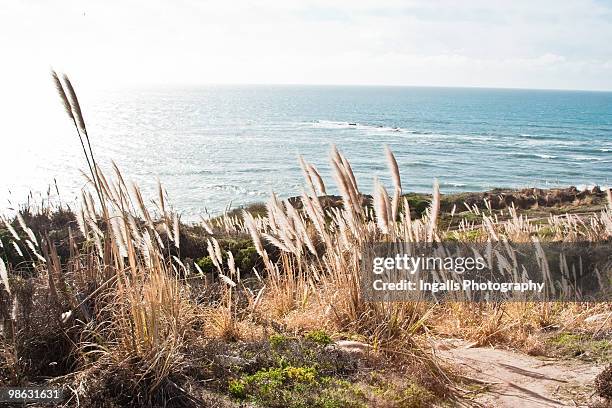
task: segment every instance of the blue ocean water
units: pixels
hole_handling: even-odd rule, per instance
[[[154,194],[157,177],[165,185],[174,204],[189,219],[208,211],[216,214],[230,204],[234,207],[267,199],[273,190],[284,197],[300,194],[303,181],[297,158],[300,154],[317,166],[329,186],[333,186],[329,162],[330,146],[335,143],[351,162],[361,189],[369,193],[374,176],[391,185],[384,154],[385,144],[392,149],[399,163],[405,191],[430,191],[433,179],[438,177],[443,193],[486,190],[494,187],[561,186],[609,185],[612,166],[612,93],[599,92],[400,87],[297,86],[221,86],[143,89],[124,91],[110,91],[88,98],[84,109],[96,153],[105,167],[114,158],[126,177],[141,185],[147,193]],[[45,149],[45,164],[37,173],[39,183],[50,183],[56,178],[64,196],[75,196],[83,184],[77,170],[86,166],[73,146],[70,155],[62,143],[54,149]],[[28,179],[12,182],[28,187]],[[14,190],[19,186],[2,183]]]

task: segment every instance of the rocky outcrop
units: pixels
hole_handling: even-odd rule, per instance
[[[483,208],[486,199],[492,209],[496,210],[513,207],[520,209],[542,208],[569,205],[599,205],[605,203],[607,193],[597,186],[591,189],[580,190],[572,186],[567,188],[544,189],[538,188],[528,188],[516,190],[508,189],[495,189],[485,192],[471,192],[442,195],[441,202],[441,211],[451,211],[454,205],[461,211],[465,207],[464,203],[471,207],[476,206]],[[418,214],[426,207],[424,204],[432,199],[430,194],[410,193],[404,195],[412,209],[416,209]],[[335,195],[328,195],[318,197],[324,208],[342,207],[342,197]],[[288,198],[289,202],[297,209],[303,208],[300,196]],[[362,205],[367,206],[371,205],[372,195],[361,195]]]

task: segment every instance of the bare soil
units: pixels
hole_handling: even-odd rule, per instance
[[[535,357],[514,351],[485,347],[474,347],[464,340],[452,339],[437,341],[434,347],[436,354],[467,377],[482,385],[474,391],[471,399],[476,406],[489,407],[532,407],[536,408],[547,407],[587,407],[595,405],[599,402],[594,393],[593,382],[598,373],[604,369],[602,365],[574,360],[565,360]]]

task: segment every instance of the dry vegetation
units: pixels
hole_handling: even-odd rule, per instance
[[[111,178],[102,172],[95,161],[81,110],[69,79],[53,76],[69,116],[73,120],[88,164],[90,190],[83,192],[82,204],[76,213],[64,208],[25,209],[12,219],[3,218],[0,240],[0,317],[3,322],[0,349],[0,383],[13,385],[50,384],[64,388],[67,406],[234,406],[238,405],[340,407],[382,406],[415,407],[457,400],[470,384],[447,367],[441,367],[430,347],[436,337],[462,337],[483,345],[507,345],[535,354],[577,353],[575,346],[594,351],[588,357],[608,361],[612,310],[608,303],[491,303],[365,302],[360,290],[360,254],[370,243],[384,241],[424,242],[444,239],[529,241],[534,239],[609,241],[612,234],[612,210],[602,205],[599,211],[575,215],[555,215],[534,221],[519,213],[511,203],[496,212],[487,201],[442,212],[442,198],[436,183],[428,207],[416,218],[402,187],[399,169],[391,151],[385,152],[394,183],[392,195],[378,182],[371,201],[360,192],[348,160],[334,147],[330,156],[342,206],[325,205],[326,187],[315,166],[300,160],[307,186],[298,202],[273,197],[257,215],[245,210],[206,220],[197,226],[183,226],[160,185],[157,199],[148,204],[135,184],[129,186],[115,166]]]

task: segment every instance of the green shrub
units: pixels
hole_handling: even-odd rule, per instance
[[[257,264],[259,257],[255,248],[250,240],[242,239],[220,239],[219,244],[222,255],[223,267],[226,267],[227,257],[228,259],[227,251],[229,251],[233,254],[236,266],[242,271],[249,272]],[[204,273],[212,273],[216,271],[216,268],[210,256],[205,256],[196,260],[196,262]]]
[[[481,242],[486,235],[482,229],[479,228],[465,231],[452,231],[446,239],[453,241],[466,242]]]
[[[286,337],[280,334],[274,334],[269,337],[269,341],[272,348],[277,348],[283,344],[287,339]]]
[[[251,375],[247,375],[235,380],[230,381],[228,389],[232,396],[239,399],[247,399],[259,405],[268,407],[309,408],[364,408],[363,394],[346,381],[320,375],[316,368],[307,366],[302,367],[288,366],[263,369]]]
[[[254,246],[250,246],[239,250],[236,256],[236,263],[240,270],[245,272],[250,271],[256,266],[259,256]]]
[[[432,406],[436,399],[436,397],[429,391],[421,386],[414,383],[410,383],[407,387],[403,389],[397,399],[398,407],[405,408],[423,408]]]
[[[206,256],[201,258],[196,261],[197,264],[201,269],[203,273],[213,273],[216,269],[216,268],[210,256]]]
[[[332,340],[330,336],[323,330],[315,330],[306,334],[305,338],[316,343],[323,345],[328,345],[332,343]]]
[[[612,345],[607,339],[595,339],[591,336],[586,334],[581,334],[562,332],[549,339],[548,342],[553,348],[553,354],[565,357],[575,357],[589,361],[608,361],[612,360]]]
[[[246,396],[246,386],[244,381],[240,379],[234,379],[229,382],[229,385],[228,390],[231,396],[238,399],[244,399]]]
[[[411,212],[414,216],[421,216],[430,205],[431,203],[431,199],[428,195],[415,193],[410,193],[402,196],[407,201],[410,208]]]

